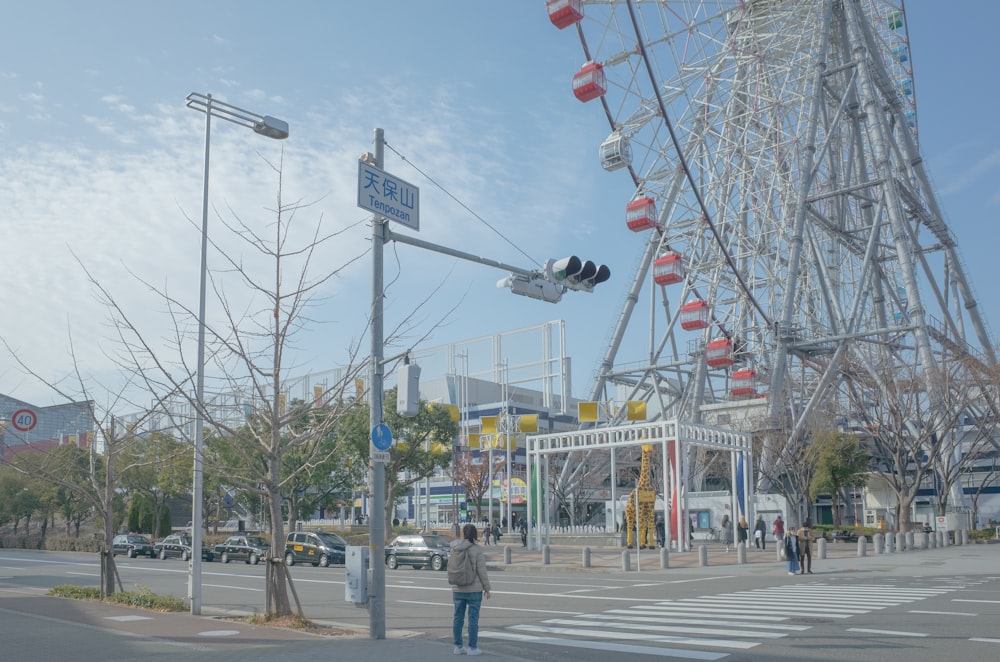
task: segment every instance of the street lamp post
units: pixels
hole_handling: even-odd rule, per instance
[[[214,99],[211,94],[190,93],[187,97],[187,107],[206,114],[204,172],[198,325],[196,394],[191,535],[192,550],[189,577],[188,596],[192,615],[199,615],[201,610],[201,555],[203,522],[202,513],[202,489],[203,477],[202,454],[205,403],[204,394],[207,263],[209,198],[209,176],[211,121],[212,116],[246,127],[263,136],[279,140],[287,138],[289,134],[287,122],[268,116],[263,116]]]

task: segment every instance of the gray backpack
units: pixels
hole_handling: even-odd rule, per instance
[[[473,561],[468,552],[468,548],[463,548],[459,549],[453,548],[448,561],[448,583],[455,586],[468,586],[474,583],[476,576],[476,572]]]

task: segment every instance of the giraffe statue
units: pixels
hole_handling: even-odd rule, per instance
[[[639,529],[637,542],[641,548],[655,547],[654,517],[656,493],[652,483],[651,459],[654,447],[645,443],[642,447],[641,463],[638,482],[630,494],[625,511],[625,523],[627,534],[626,542],[629,549],[633,547],[633,536],[636,532],[636,503],[638,500],[638,525]]]

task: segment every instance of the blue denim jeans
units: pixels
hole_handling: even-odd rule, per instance
[[[453,592],[454,609],[453,630],[454,646],[462,646],[462,632],[465,618],[466,608],[468,608],[468,618],[469,648],[477,648],[478,640],[478,621],[484,593],[478,592]]]

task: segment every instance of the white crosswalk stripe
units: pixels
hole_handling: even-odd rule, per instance
[[[794,619],[844,619],[949,593],[961,587],[949,585],[915,588],[868,584],[860,585],[807,584],[783,586],[643,604],[627,608],[610,609],[601,613],[549,619],[538,623],[515,625],[500,631],[481,631],[479,637],[516,641],[529,644],[566,646],[618,653],[645,654],[692,660],[719,660],[734,651],[751,649],[768,641],[774,641],[811,629],[812,625],[790,622]]]

